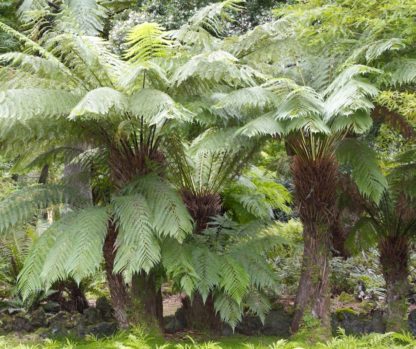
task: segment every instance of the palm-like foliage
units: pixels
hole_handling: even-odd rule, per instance
[[[186,290],[187,294],[199,293],[205,303],[212,296],[215,310],[220,316],[222,320],[235,327],[246,309],[259,316],[263,320],[270,307],[268,300],[263,292],[272,292],[276,286],[276,276],[267,260],[267,253],[277,245],[285,244],[287,242],[281,237],[275,235],[267,224],[256,222],[245,224],[238,224],[226,217],[217,217],[207,229],[189,239],[183,245],[167,243],[163,248],[166,258],[164,262],[168,272],[178,283],[178,287]],[[209,314],[205,313],[207,322]]]
[[[402,320],[406,318],[407,310],[406,298],[409,290],[408,276],[409,254],[411,242],[416,232],[416,210],[414,190],[410,189],[415,180],[415,157],[414,149],[399,154],[396,158],[394,164],[390,164],[387,176],[389,186],[384,193],[380,202],[366,200],[355,193],[351,193],[363,211],[363,216],[356,224],[347,241],[350,248],[357,250],[365,249],[374,244],[378,244],[380,252],[380,262],[385,280],[387,292],[387,312],[386,317],[388,329],[393,330],[406,327],[408,323]]]
[[[211,110],[239,123],[246,124],[238,130],[238,134],[249,138],[284,137],[290,154],[294,156],[292,167],[295,187],[295,196],[304,228],[305,249],[302,275],[297,300],[297,309],[292,326],[293,331],[298,330],[305,309],[309,309],[329,335],[329,293],[325,291],[328,286],[330,243],[330,225],[335,213],[338,170],[340,163],[350,173],[363,194],[376,200],[380,200],[387,184],[378,167],[375,154],[356,138],[370,129],[372,122],[370,115],[379,88],[371,81],[382,73],[378,69],[360,64],[342,65],[342,57],[332,56],[310,59],[315,53],[297,43],[297,14],[290,14],[272,23],[261,26],[247,33],[237,40],[226,42],[224,48],[267,76],[267,81],[253,88],[244,88],[226,94]],[[358,150],[362,156],[355,156]]]
[[[128,62],[113,54],[106,41],[96,36],[88,36],[88,30],[80,25],[71,25],[71,8],[64,6],[52,9],[58,13],[55,23],[43,23],[43,17],[50,9],[43,10],[40,17],[31,19],[38,35],[31,34],[31,39],[2,24],[1,28],[13,35],[27,48],[27,53],[13,53],[2,57],[1,78],[6,84],[0,104],[0,112],[2,128],[1,137],[4,150],[29,160],[31,164],[63,160],[78,163],[90,174],[94,195],[94,206],[87,205],[66,215],[44,232],[29,256],[20,277],[20,287],[25,296],[43,287],[50,287],[53,281],[72,276],[78,281],[94,272],[100,265],[103,249],[106,262],[110,291],[124,287],[121,274],[129,281],[133,274],[150,271],[164,259],[162,245],[166,239],[180,243],[192,229],[191,219],[182,202],[169,185],[158,177],[143,177],[151,172],[163,175],[167,164],[166,150],[174,145],[172,134],[179,123],[192,120],[195,115],[172,98],[180,99],[183,91],[206,91],[253,84],[258,77],[254,70],[241,64],[229,54],[205,53],[194,59],[191,54],[198,45],[182,46],[176,41],[178,53],[168,49],[173,44],[157,25],[145,24],[132,30],[129,37],[130,47],[126,55]],[[34,214],[37,208],[63,202],[63,195],[56,199],[38,194],[36,204],[29,200],[37,195],[35,190],[19,202],[11,200],[11,204],[22,207],[18,214],[12,215],[7,202],[3,211],[12,218],[4,220],[4,230]],[[232,2],[228,1],[219,9],[209,23],[216,24],[223,8],[230,8]],[[23,141],[35,145],[28,155],[25,148],[15,148]],[[163,70],[169,58],[173,60],[173,73]],[[115,310],[122,325],[126,325],[126,316]],[[206,64],[219,69],[206,72]],[[193,24],[194,28],[208,23],[202,22]],[[240,292],[228,296],[241,297]],[[25,12],[29,16],[37,12]],[[77,148],[74,144],[84,144]]]

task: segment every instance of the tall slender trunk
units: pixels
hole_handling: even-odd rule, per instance
[[[188,327],[198,330],[213,331],[221,330],[222,322],[214,307],[214,302],[212,294],[208,295],[206,302],[204,302],[202,296],[196,291],[192,298],[186,297],[183,300],[183,309]],[[183,190],[182,195],[184,201],[190,213],[196,224],[194,234],[200,234],[207,226],[212,217],[215,216],[221,212],[222,205],[220,196],[216,193],[209,193],[197,195],[189,191]]]
[[[304,248],[301,275],[295,303],[295,312],[291,327],[292,333],[296,333],[300,328],[313,331],[314,340],[321,340],[331,336],[330,316],[330,286],[329,282],[330,266],[330,245],[331,239],[330,226],[335,210],[336,205],[337,163],[335,159],[331,157],[314,160],[305,160],[296,156],[293,161],[292,168],[294,178],[296,201],[303,226]]]
[[[407,303],[407,298],[409,290],[409,285],[408,278],[409,272],[408,268],[409,256],[409,239],[405,236],[396,236],[386,236],[379,242],[380,260],[382,270],[386,285],[386,299],[387,307],[385,315],[387,331],[393,331],[400,332],[408,329],[407,312],[408,308]]]
[[[118,323],[119,327],[124,329],[129,327],[128,311],[130,307],[130,301],[126,285],[121,274],[117,274],[113,273],[113,269],[115,257],[115,243],[117,235],[115,226],[110,221],[107,236],[104,244],[103,251],[105,264],[105,268],[112,306],[114,311],[114,315]]]

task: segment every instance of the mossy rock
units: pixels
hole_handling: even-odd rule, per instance
[[[336,309],[335,314],[338,320],[341,321],[345,319],[346,318],[346,314],[351,315],[358,316],[359,314],[359,312],[358,312],[353,309],[349,307],[345,307],[347,308],[342,308]]]
[[[355,298],[354,295],[349,294],[345,292],[343,292],[339,295],[338,299],[340,302],[345,303],[350,303],[355,302]]]

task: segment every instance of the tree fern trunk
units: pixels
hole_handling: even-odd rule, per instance
[[[314,337],[312,341],[322,340],[331,336],[330,317],[330,286],[329,282],[330,264],[330,243],[331,239],[330,226],[335,211],[336,203],[337,166],[336,159],[331,157],[314,160],[306,160],[295,156],[292,168],[294,179],[296,200],[300,217],[303,223],[304,251],[300,281],[296,297],[294,318],[291,326],[292,332],[296,333],[299,329],[310,330]]]
[[[408,308],[407,303],[407,298],[409,290],[408,273],[409,249],[409,242],[407,236],[388,236],[381,239],[379,245],[381,266],[386,285],[386,299],[387,307],[385,316],[387,331],[393,331],[398,332],[408,330],[407,312]]]
[[[214,301],[211,293],[204,304],[202,296],[198,293],[196,293],[192,300],[188,297],[184,298],[182,303],[187,324],[191,328],[197,330],[205,330],[218,332],[222,326],[222,322],[219,316],[216,312],[214,306]]]
[[[136,323],[141,323],[153,329],[159,329],[163,330],[163,302],[161,288],[157,281],[157,276],[156,271],[152,271],[147,274],[143,272],[133,276],[132,281],[131,299],[136,302],[135,309],[140,311],[140,313],[132,314],[132,317],[137,316]]]
[[[201,295],[196,291],[193,298],[185,297],[182,303],[188,327],[196,330],[217,331],[221,328],[222,324],[221,320],[214,307],[214,303],[212,293],[208,296],[205,304]],[[216,193],[209,193],[198,195],[185,190],[181,192],[183,199],[190,213],[196,224],[194,234],[200,234],[206,228],[211,218],[217,215],[221,212],[222,205],[220,196]]]
[[[122,275],[113,273],[113,269],[115,256],[115,243],[117,235],[115,226],[111,223],[109,223],[108,233],[104,245],[103,250],[107,280],[110,293],[112,308],[113,306],[114,314],[120,328],[128,328],[129,326],[128,310],[130,305],[128,293]]]

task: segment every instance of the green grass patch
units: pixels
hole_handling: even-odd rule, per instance
[[[416,340],[409,334],[387,333],[389,334],[373,334],[361,337],[347,336],[342,333],[337,337],[326,343],[319,343],[315,345],[311,345],[304,342],[297,342],[269,337],[250,337],[236,336],[214,339],[203,339],[205,338],[193,339],[190,336],[182,339],[167,339],[159,337],[152,337],[139,329],[128,332],[124,332],[110,338],[100,339],[89,337],[82,341],[78,341],[66,339],[58,340],[49,340],[37,341],[30,337],[26,337],[22,339],[10,336],[0,337],[0,349],[120,349],[235,349],[239,348],[244,349],[361,349],[390,349],[401,348],[412,349],[416,348]]]

